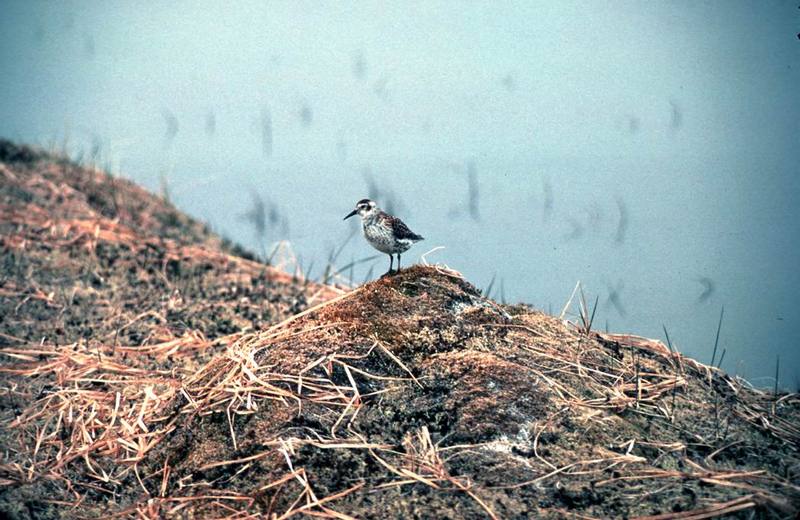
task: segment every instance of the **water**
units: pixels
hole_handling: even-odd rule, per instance
[[[276,240],[289,240],[304,267],[319,277],[330,252],[346,242],[358,223],[341,221],[356,201],[373,193],[427,239],[403,256],[405,265],[436,246],[427,261],[447,263],[482,288],[493,283],[493,295],[559,312],[579,279],[590,302],[600,297],[595,326],[663,338],[663,324],[680,350],[708,363],[721,307],[726,306],[719,351],[726,350],[723,368],[772,387],[776,355],[781,357],[781,386],[795,388],[800,380],[800,311],[795,303],[799,279],[798,225],[800,109],[800,43],[796,35],[798,8],[792,3],[565,4],[514,3],[480,6],[421,3],[395,6],[319,4],[244,4],[236,8],[193,4],[143,8],[135,5],[5,2],[0,27],[0,135],[80,152],[157,192],[165,182],[172,200],[181,208],[254,250],[268,250]],[[357,236],[345,244],[337,263],[342,265],[375,253]],[[385,271],[388,259],[382,257],[354,268],[354,279]],[[248,220],[256,197],[263,201],[264,235]]]

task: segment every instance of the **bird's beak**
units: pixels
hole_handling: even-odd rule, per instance
[[[346,216],[345,216],[343,220],[345,220],[357,214],[359,212],[355,209],[351,212]]]

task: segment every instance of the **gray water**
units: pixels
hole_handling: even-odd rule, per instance
[[[798,223],[800,136],[800,11],[796,2],[516,2],[479,5],[420,2],[395,5],[319,3],[241,3],[236,6],[91,2],[3,2],[0,18],[0,136],[63,149],[156,191],[166,188],[172,201],[216,230],[257,251],[269,251],[277,241],[286,240],[312,278],[320,276],[331,251],[345,244],[336,262],[340,266],[375,254],[358,235],[347,241],[358,223],[341,221],[357,200],[371,195],[427,238],[404,256],[404,263],[420,261],[420,255],[442,245],[426,259],[456,268],[477,285],[510,302],[523,301],[558,314],[579,280],[590,304],[600,299],[594,326],[664,339],[663,324],[680,350],[709,363],[720,310],[725,307],[719,350],[725,349],[724,368],[762,386],[773,386],[776,358],[780,356],[780,385],[794,390],[800,382],[800,333]],[[358,281],[386,270],[386,256],[357,265],[352,276]],[[262,219],[254,209],[256,200],[262,200]]]

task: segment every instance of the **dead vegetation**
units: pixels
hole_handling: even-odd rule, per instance
[[[261,264],[232,255],[201,227],[130,184],[45,157],[13,161],[5,150],[1,168],[3,256],[0,421],[0,511],[10,517],[158,517],[499,518],[539,517],[697,519],[728,515],[793,518],[800,506],[800,398],[795,394],[775,396],[683,356],[656,340],[592,331],[590,311],[582,301],[582,322],[574,325],[523,306],[502,306],[488,299],[455,272],[439,267],[415,267],[347,292],[294,280]],[[101,212],[116,197],[116,209]]]

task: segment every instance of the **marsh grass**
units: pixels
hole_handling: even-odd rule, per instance
[[[722,306],[718,322],[718,326],[716,332],[714,345],[711,358],[710,365],[714,365],[716,359],[716,355],[719,342],[719,340],[724,313],[724,306]]]
[[[583,289],[581,286],[580,293],[581,298],[579,302],[580,317],[581,323],[581,331],[588,336],[591,331],[599,301],[599,295],[597,295],[594,303],[590,312],[587,305]]]

